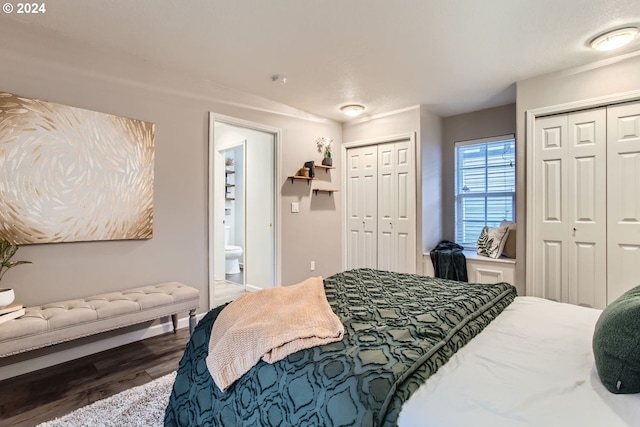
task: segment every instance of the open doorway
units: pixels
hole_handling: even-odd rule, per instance
[[[210,118],[209,165],[209,258],[210,278],[209,291],[211,308],[234,299],[243,293],[276,286],[279,281],[279,194],[277,186],[280,131],[269,127],[211,113]]]
[[[220,150],[220,154],[224,159],[225,165],[224,170],[225,184],[224,205],[224,218],[225,264],[224,268],[225,280],[241,286],[242,291],[245,291],[244,268],[244,259],[246,246],[244,237],[246,226],[245,207],[246,203],[245,196],[245,165],[246,161],[245,156],[246,140],[242,140],[235,146]]]

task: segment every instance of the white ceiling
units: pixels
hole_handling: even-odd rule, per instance
[[[640,52],[640,40],[620,52],[604,54],[589,50],[587,40],[607,29],[629,24],[640,25],[640,0],[93,0],[56,0],[46,2],[46,14],[35,16],[4,14],[4,18],[17,19],[48,38],[54,32],[81,40],[91,46],[102,46],[132,55],[150,63],[181,70],[194,76],[283,103],[311,113],[341,121],[346,119],[337,109],[345,103],[362,103],[367,107],[366,114],[373,115],[422,104],[442,117],[515,102],[515,81],[632,52]],[[272,74],[285,74],[289,80],[285,86],[271,83]]]

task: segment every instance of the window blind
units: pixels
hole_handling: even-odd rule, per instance
[[[476,248],[479,235],[485,226],[496,227],[504,220],[515,221],[515,140],[513,134],[501,137],[459,142],[455,143],[455,238],[457,243],[467,248]]]

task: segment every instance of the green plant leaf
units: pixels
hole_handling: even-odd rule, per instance
[[[11,258],[14,256],[18,249],[18,245],[11,242],[4,240],[0,240],[0,280],[9,269],[21,264],[32,263],[29,261],[11,261]]]

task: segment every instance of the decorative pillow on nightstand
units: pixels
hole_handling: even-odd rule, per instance
[[[485,226],[482,231],[477,243],[478,248],[476,252],[480,255],[495,259],[500,257],[503,251],[508,235],[509,230],[508,226],[502,227],[489,227]]]

